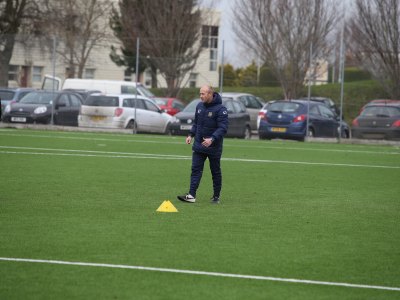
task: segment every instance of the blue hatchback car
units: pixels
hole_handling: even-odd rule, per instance
[[[338,137],[340,127],[341,129],[341,137],[348,138],[350,133],[349,126],[343,121],[330,109],[322,103],[313,101],[301,100],[281,100],[271,103],[266,114],[261,118],[258,132],[260,139],[271,139],[275,138],[292,139],[304,141],[307,130],[307,115],[309,115],[308,122],[308,137]]]

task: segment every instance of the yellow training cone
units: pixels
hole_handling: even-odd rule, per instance
[[[175,207],[169,200],[165,200],[159,207],[156,211],[159,212],[178,212],[178,211]]]

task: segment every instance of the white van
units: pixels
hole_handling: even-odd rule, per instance
[[[154,96],[149,90],[140,83],[125,81],[107,80],[89,79],[69,78],[65,79],[61,89],[61,78],[55,77],[49,75],[45,75],[42,85],[42,89],[47,90],[59,90],[63,89],[84,90],[96,90],[108,94],[128,94],[135,95],[137,90],[137,95],[144,96],[149,98],[153,98]]]

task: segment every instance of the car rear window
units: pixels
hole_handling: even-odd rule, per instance
[[[200,101],[200,99],[196,99],[196,100],[191,101],[184,109],[183,111],[187,113],[194,113],[196,110],[197,105]]]
[[[87,106],[94,106],[113,107],[119,107],[119,99],[118,97],[106,96],[90,96],[86,99],[85,104]]]
[[[382,106],[368,106],[362,111],[361,116],[368,117],[390,117],[399,116],[400,114],[400,107]]]
[[[270,105],[268,108],[269,111],[283,113],[293,113],[297,111],[301,106],[301,104],[293,102],[275,102],[271,104]]]
[[[154,98],[155,102],[159,105],[166,105],[168,100],[169,99]]]

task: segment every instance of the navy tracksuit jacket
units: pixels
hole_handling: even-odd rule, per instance
[[[212,103],[206,103],[200,102],[197,106],[193,125],[190,134],[195,139],[192,147],[193,151],[191,180],[189,193],[195,197],[202,176],[205,159],[209,159],[213,182],[214,196],[219,197],[222,185],[222,175],[220,166],[220,162],[223,146],[223,138],[227,131],[228,127],[228,114],[227,109],[223,106],[221,97],[218,93],[214,93]],[[210,136],[213,140],[212,144],[208,147],[202,146],[203,138],[210,138]]]

